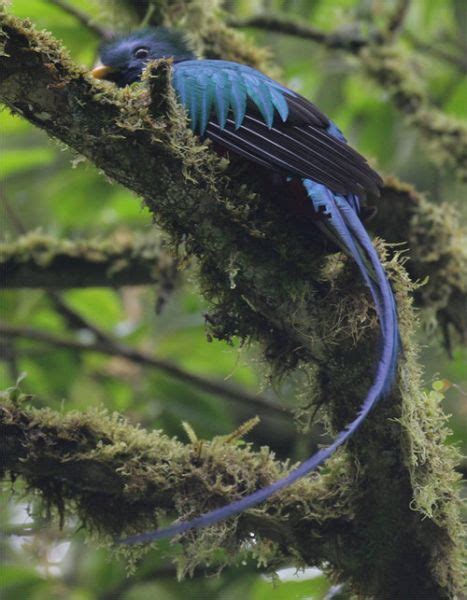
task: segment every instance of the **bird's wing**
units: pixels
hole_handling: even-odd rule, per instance
[[[381,182],[379,175],[371,169],[364,158],[348,145],[340,132],[319,109],[306,99],[252,68],[228,61],[212,60],[191,60],[174,64],[173,85],[190,119],[192,129],[201,136],[205,135],[227,149],[252,161],[288,175],[311,179],[329,187],[332,191],[343,194],[354,193],[362,196],[367,192],[378,195]]]

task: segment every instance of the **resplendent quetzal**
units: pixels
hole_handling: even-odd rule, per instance
[[[381,351],[373,383],[354,421],[339,433],[331,445],[319,451],[284,478],[245,497],[186,522],[175,524],[167,528],[126,538],[125,543],[138,543],[172,536],[191,529],[211,525],[258,504],[318,467],[356,431],[380,397],[388,391],[393,382],[397,360],[399,340],[395,299],[381,262],[360,219],[360,201],[367,193],[379,195],[380,177],[369,166],[364,158],[349,146],[339,129],[316,107],[303,97],[248,66],[223,60],[198,60],[190,50],[181,33],[161,27],[138,31],[110,42],[101,49],[101,64],[91,72],[96,78],[109,80],[122,87],[140,80],[145,65],[153,59],[173,58],[172,84],[180,101],[187,111],[192,130],[202,138],[209,138],[229,152],[281,174],[284,181],[300,183],[316,213],[325,215],[313,223],[331,238],[348,255],[353,257],[372,296],[379,319],[381,332]]]

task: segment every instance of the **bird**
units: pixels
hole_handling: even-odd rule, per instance
[[[329,446],[321,449],[282,478],[239,499],[186,521],[177,522],[167,527],[130,536],[119,541],[125,544],[152,542],[218,523],[257,505],[316,469],[354,434],[380,399],[388,394],[394,384],[400,348],[400,339],[395,296],[383,266],[362,221],[362,202],[369,196],[379,196],[382,180],[361,155],[349,145],[339,128],[309,100],[250,66],[226,60],[197,58],[180,30],[154,26],[114,38],[102,46],[99,53],[100,63],[90,72],[93,77],[110,81],[122,88],[139,81],[148,63],[157,59],[171,60],[172,84],[179,101],[184,108],[192,131],[201,138],[210,140],[233,156],[262,167],[289,183],[299,186],[316,216],[311,222],[347,255],[354,260],[371,295],[379,321],[380,351],[372,383],[354,419],[337,435]]]

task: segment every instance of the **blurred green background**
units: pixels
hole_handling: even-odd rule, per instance
[[[126,577],[123,563],[87,542],[71,518],[62,532],[38,512],[34,502],[21,499],[21,483],[4,485],[1,495],[0,533],[2,597],[13,600],[62,598],[80,600],[123,598],[127,600],[188,598],[272,600],[338,597],[339,591],[315,568],[295,576],[295,570],[282,570],[274,584],[248,562],[215,578],[198,571],[193,579],[178,584],[166,544],[146,556],[133,575]],[[26,373],[20,388],[35,395],[34,404],[64,410],[101,406],[124,413],[131,421],[187,439],[180,422],[188,420],[200,438],[227,433],[256,413],[255,409],[196,390],[153,369],[133,364],[123,359],[54,348],[27,341],[8,342],[2,341],[4,359],[0,364],[0,388],[10,387],[21,374]],[[128,191],[106,181],[89,163],[74,161],[73,155],[35,128],[4,110],[0,111],[0,214],[3,240],[13,240],[23,231],[39,231],[61,238],[76,239],[152,231],[150,215]],[[259,45],[269,47],[288,84],[315,101],[344,131],[350,140],[385,173],[392,173],[413,184],[434,202],[450,201],[466,216],[466,190],[449,171],[434,166],[415,128],[410,128],[390,102],[386,92],[363,75],[356,60],[347,54],[327,50],[315,43],[248,29],[245,33]],[[157,290],[152,286],[112,289],[66,290],[61,296],[66,305],[118,338],[210,379],[224,380],[287,406],[296,406],[294,382],[284,382],[279,389],[266,386],[254,348],[247,350],[207,341],[203,328],[205,307],[188,268],[160,314],[156,314]],[[464,119],[467,114],[467,2],[463,0],[413,0],[399,41],[427,89],[432,104],[449,114]],[[364,33],[371,23],[382,23],[395,2],[391,0],[232,0],[223,4],[229,13],[245,18],[257,12],[274,11],[327,31],[359,22]],[[419,334],[427,388],[438,378],[452,384],[444,401],[454,433],[449,443],[466,443],[467,351],[457,349],[450,359],[443,350],[439,333],[422,329]],[[47,28],[68,47],[75,61],[90,68],[95,61],[98,40],[72,17],[46,0],[14,0],[11,9],[17,16],[28,17],[40,28]],[[8,322],[86,340],[90,331],[70,330],[70,323],[58,312],[47,292],[36,290],[1,292],[1,318]],[[261,423],[247,438],[259,446],[268,443],[282,458],[302,459],[317,445],[319,429],[298,435],[288,415],[271,417],[264,412]],[[98,7],[90,0],[75,0],[74,5],[102,20]]]

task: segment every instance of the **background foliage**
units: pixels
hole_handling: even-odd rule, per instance
[[[2,492],[0,581],[7,598],[135,599],[200,597],[226,600],[243,596],[253,600],[332,597],[336,591],[320,572],[308,570],[303,581],[283,569],[275,586],[247,562],[218,577],[205,578],[206,572],[195,573],[195,579],[178,584],[167,556],[167,543],[150,553],[128,579],[121,562],[86,543],[71,521],[62,532],[31,504],[22,504],[7,486]],[[58,299],[44,290],[2,291],[2,320],[86,341],[96,333],[75,323],[63,306],[119,339],[203,376],[232,384],[289,407],[306,400],[294,398],[294,382],[285,382],[278,388],[263,387],[260,363],[253,348],[241,349],[207,341],[203,327],[205,308],[187,266],[170,294],[156,286],[66,290]],[[157,428],[186,439],[181,422],[187,420],[201,438],[230,432],[257,412],[257,408],[205,393],[158,370],[122,358],[47,346],[36,342],[3,340],[0,368],[0,388],[9,387],[24,373],[21,389],[34,392],[36,404],[66,411],[96,405],[120,412],[149,429]],[[151,234],[150,216],[127,190],[108,183],[91,165],[81,162],[36,129],[5,111],[0,113],[0,205],[3,240],[12,240],[25,231],[40,231],[58,238],[74,239],[114,236],[123,240],[135,232]],[[409,128],[382,88],[367,79],[352,56],[324,48],[313,42],[250,29],[245,30],[261,46],[269,47],[287,83],[313,100],[343,128],[350,140],[382,170],[414,184],[434,202],[451,201],[465,216],[465,190],[449,170],[436,168],[416,128]],[[412,0],[399,43],[424,82],[432,104],[449,114],[463,119],[467,114],[466,42],[467,4],[462,0]],[[265,11],[273,11],[326,30],[348,30],[358,23],[364,33],[384,19],[392,0],[232,0],[224,3],[228,14],[243,18]],[[440,334],[427,319],[420,333],[426,384],[445,390],[446,411],[453,413],[451,444],[466,440],[467,351],[457,349],[450,358],[442,348]],[[93,66],[98,44],[96,37],[53,3],[45,0],[14,0],[11,10],[47,29],[64,42],[77,63]],[[260,412],[261,422],[247,437],[257,445],[268,444],[280,457],[303,458],[319,443],[319,428],[313,428],[314,436],[297,434],[288,414]],[[75,0],[75,5],[102,19],[94,1]],[[119,25],[116,6],[110,16],[112,28]]]

